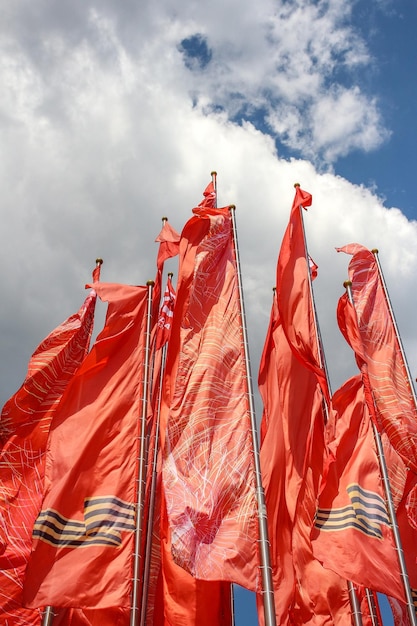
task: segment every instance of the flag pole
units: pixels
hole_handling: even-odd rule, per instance
[[[372,624],[372,626],[379,626],[381,623],[379,611],[377,604],[377,600],[373,591],[367,588],[366,587],[365,592],[369,609],[369,613]]]
[[[140,621],[140,626],[146,626],[146,618],[148,598],[148,589],[150,574],[152,540],[157,481],[157,464],[159,448],[160,415],[161,411],[162,395],[162,389],[166,360],[167,345],[162,345],[161,366],[159,376],[159,382],[158,397],[155,426],[154,439],[154,445],[151,469],[152,474],[151,479],[149,501],[149,510],[147,524],[145,556],[143,578],[142,595]],[[171,271],[168,276],[174,276]]]
[[[211,173],[212,183],[214,188],[215,194],[215,208],[217,208],[217,173],[216,171],[212,171]]]
[[[324,351],[322,338],[317,315],[311,275],[307,242],[305,231],[302,204],[298,208],[300,214],[300,218],[302,229],[306,263],[308,270],[308,283],[313,315],[314,325],[316,336],[316,342],[319,362],[319,366],[324,370],[329,396],[331,395],[331,389],[329,376]],[[359,601],[352,581],[346,581],[347,583],[349,598],[352,611],[352,616],[355,626],[362,626],[362,615]],[[326,422],[329,420],[329,408],[323,396],[323,405]],[[294,188],[300,187],[300,183],[295,183]]]
[[[42,626],[51,626],[53,622],[54,616],[53,607],[51,606],[47,606],[44,611],[43,613],[42,622]]]
[[[151,329],[152,325],[152,296],[154,284],[153,279],[146,282],[148,289],[147,316],[147,321],[145,335],[146,339],[145,343],[143,391],[139,440],[138,468],[136,481],[137,485],[136,516],[135,539],[133,561],[132,588],[132,600],[130,614],[130,626],[138,626],[139,619],[140,575],[141,548],[143,525],[143,518],[145,494],[146,482],[146,421],[148,404],[149,388],[150,354]]]
[[[375,424],[373,419],[371,419],[373,431],[384,488],[394,539],[398,557],[403,586],[407,603],[407,610],[411,626],[417,626],[417,619],[413,601],[409,579],[399,530],[389,478],[388,470],[380,434]],[[348,279],[344,284],[349,300],[354,309],[354,302],[352,290],[352,282]],[[374,412],[374,407],[368,407],[372,416]]]
[[[237,272],[237,278],[243,339],[244,355],[248,393],[254,464],[259,530],[260,557],[262,580],[262,592],[264,611],[265,626],[276,626],[276,622],[272,576],[272,570],[270,562],[268,530],[266,509],[264,492],[262,484],[260,464],[259,449],[253,393],[251,372],[243,293],[241,276],[239,252],[235,215],[235,205],[229,205],[232,220],[233,238]]]
[[[398,343],[403,361],[405,372],[407,377],[407,381],[416,407],[417,409],[417,399],[405,352],[402,343],[399,331],[391,303],[379,258],[378,253],[378,249],[371,249],[376,262],[380,279],[382,285],[385,298],[395,332]]]

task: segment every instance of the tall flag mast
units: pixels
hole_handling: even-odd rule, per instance
[[[146,420],[149,400],[150,372],[150,365],[151,355],[150,351],[151,341],[152,317],[152,295],[154,284],[153,280],[147,281],[148,294],[146,320],[143,381],[141,407],[138,460],[137,458],[138,468],[136,483],[137,496],[136,505],[136,521],[133,563],[132,588],[132,598],[130,616],[130,626],[138,626],[140,614],[140,592],[141,578],[140,573],[142,556],[141,555],[144,510],[145,506],[147,451]]]
[[[268,529],[264,489],[263,491],[260,463],[258,437],[257,432],[249,352],[245,312],[244,305],[239,252],[235,214],[235,206],[231,204],[230,209],[232,220],[233,238],[236,261],[239,298],[242,326],[246,375],[248,386],[248,394],[252,437],[254,457],[255,480],[258,509],[259,535],[261,571],[262,575],[263,599],[265,622],[265,626],[276,626],[276,620],[274,602],[274,594],[272,576],[272,569],[270,559]]]
[[[276,622],[274,606],[274,595],[270,560],[268,530],[264,491],[262,485],[259,452],[259,447],[256,423],[256,416],[254,406],[252,381],[246,321],[244,305],[239,252],[235,213],[235,205],[230,205],[230,209],[232,220],[233,239],[236,261],[238,289],[244,348],[244,357],[246,373],[246,377],[248,384],[248,394],[252,437],[254,457],[255,480],[258,509],[260,553],[265,621],[266,626],[275,626]],[[216,207],[217,205],[217,174],[214,170],[211,174],[216,197]]]

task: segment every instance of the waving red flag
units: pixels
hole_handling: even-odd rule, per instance
[[[232,226],[229,208],[216,209],[200,205],[183,229],[180,245],[180,263],[175,311],[168,353],[164,403],[169,412],[165,417],[163,485],[171,537],[172,551],[175,561],[195,577],[200,579],[233,581],[248,588],[257,589],[259,576],[257,547],[258,527],[248,393],[245,370],[236,265],[232,237]]]
[[[109,303],[105,324],[93,347],[67,388],[51,426],[45,473],[45,494],[41,510],[34,527],[34,547],[27,570],[24,592],[27,606],[35,607],[44,605],[87,608],[128,607],[130,603],[131,581],[131,564],[135,523],[135,484],[138,438],[138,420],[142,395],[146,315],[148,288],[98,283],[93,285],[99,296]]]
[[[158,313],[160,305],[162,279],[164,264],[167,259],[177,256],[179,251],[179,244],[180,236],[176,231],[164,217],[163,226],[158,236],[155,241],[159,243],[159,246],[157,258],[157,270],[153,292],[153,313],[152,317],[155,322],[158,318]]]
[[[277,622],[281,624],[304,623],[326,624],[331,620],[349,620],[349,605],[346,582],[333,572],[324,569],[313,555],[310,534],[316,509],[316,500],[325,457],[323,397],[328,397],[327,381],[319,360],[318,345],[309,280],[310,266],[306,252],[299,206],[311,204],[311,195],[297,188],[289,223],[285,233],[278,260],[276,301],[273,306],[270,325],[262,358],[258,382],[264,403],[264,411],[261,427],[261,465],[268,517]]]
[[[50,424],[65,389],[87,354],[93,326],[96,293],[92,290],[78,312],[71,316],[49,334],[36,349],[29,362],[27,375],[21,387],[4,405],[0,421],[1,450],[0,455],[0,587],[2,591],[0,599],[0,613],[4,616],[11,616],[28,624],[38,624],[40,620],[39,612],[22,608],[22,588],[24,573],[31,549],[32,542],[31,531],[41,505],[43,487],[45,452]]]
[[[169,339],[171,332],[175,301],[176,294],[172,282],[171,276],[168,276],[167,282],[163,298],[163,301],[158,318],[155,349],[159,350],[162,346],[166,344]]]
[[[278,307],[282,325],[289,345],[297,358],[309,369],[314,372],[320,385],[325,398],[329,405],[329,393],[326,375],[321,363],[318,349],[317,332],[309,278],[310,268],[310,262],[306,249],[302,219],[300,208],[310,206],[312,202],[312,196],[297,186],[289,222],[283,237],[277,265],[277,283]]]
[[[349,265],[349,277],[351,282],[355,313],[346,312],[348,306],[340,304],[338,318],[340,327],[345,337],[355,351],[358,365],[369,381],[370,390],[375,404],[375,421],[379,430],[386,433],[393,447],[403,459],[405,464],[417,473],[417,410],[410,388],[405,364],[382,284],[374,254],[359,244],[351,244],[338,250],[353,255]]]
[[[325,566],[357,584],[404,600],[404,592],[392,529],[385,502],[385,497],[369,414],[366,406],[361,376],[356,376],[345,383],[333,396],[333,406],[338,416],[336,424],[336,436],[331,445],[331,451],[319,497],[318,508],[312,542],[315,555]]]

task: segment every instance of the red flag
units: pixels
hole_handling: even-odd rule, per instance
[[[312,280],[314,280],[318,275],[318,267],[317,265],[311,257],[310,256],[308,257],[309,263],[309,267]]]
[[[143,390],[144,344],[148,288],[100,283],[92,285],[101,298],[109,303],[105,325],[89,354],[67,388],[51,426],[45,473],[45,494],[41,510],[34,527],[34,547],[27,571],[24,592],[27,606],[33,607],[46,605],[89,608],[128,607],[130,603],[131,581],[131,564],[135,523],[135,485],[140,407]]]
[[[321,387],[324,397],[329,405],[329,394],[327,380],[324,370],[320,362],[316,327],[309,276],[309,262],[305,242],[302,218],[300,211],[301,206],[305,207],[311,205],[312,195],[302,190],[297,185],[289,222],[282,241],[277,267],[277,282],[278,308],[284,332],[288,342],[296,357],[302,361],[307,368],[314,372]]]
[[[389,604],[392,612],[393,618],[393,622],[394,626],[410,626],[410,622],[408,614],[408,610],[407,605],[398,601],[396,598],[388,597]]]
[[[174,311],[174,307],[176,294],[170,276],[168,276],[167,282],[164,295],[163,300],[158,319],[157,327],[156,344],[155,349],[157,350],[167,343],[171,332],[172,322]]]
[[[153,320],[156,320],[160,306],[161,290],[162,277],[164,264],[167,259],[178,256],[180,235],[174,230],[165,218],[164,219],[163,227],[155,241],[160,243],[157,258],[157,270],[153,293]]]
[[[171,536],[172,551],[175,561],[195,577],[200,579],[233,581],[248,588],[257,589],[259,576],[257,546],[258,528],[248,394],[242,340],[242,331],[230,208],[216,209],[200,206],[183,229],[180,246],[180,264],[174,320],[168,350],[164,405],[169,408],[169,415],[165,422],[163,484]]]
[[[361,376],[356,376],[345,383],[333,396],[333,407],[338,416],[336,424],[336,436],[331,445],[331,455],[328,462],[318,502],[318,508],[312,540],[314,553],[323,565],[356,584],[391,595],[403,600],[404,594],[393,534],[386,504],[371,424],[366,406]]]
[[[281,624],[308,623],[325,624],[331,620],[350,620],[346,582],[332,572],[325,570],[313,556],[310,537],[316,506],[316,500],[325,454],[324,437],[323,388],[328,394],[325,373],[319,362],[317,336],[308,274],[310,270],[307,258],[299,205],[311,203],[311,196],[297,188],[289,224],[283,239],[277,267],[277,300],[274,304],[269,331],[262,358],[259,379],[260,390],[264,403],[264,413],[261,428],[261,464],[268,516],[277,622]]]
[[[163,608],[163,621],[160,617],[153,621],[153,626],[163,626],[167,624],[174,626],[211,626],[215,624],[219,626],[232,626],[232,592],[230,583],[222,581],[216,581],[198,580],[174,562],[172,555],[170,535],[165,507],[163,507],[161,527],[162,568],[161,569],[163,593],[159,593],[159,601]]]
[[[213,181],[211,181],[207,186],[203,193],[204,199],[200,202],[199,207],[216,208],[217,195]]]
[[[22,608],[22,586],[24,573],[32,545],[31,531],[41,504],[43,485],[45,449],[51,420],[67,385],[76,372],[88,351],[93,325],[96,295],[93,290],[88,296],[79,311],[70,317],[50,333],[35,350],[29,362],[27,375],[21,387],[4,405],[0,421],[1,450],[0,455],[0,590],[0,614],[21,619],[21,623],[36,624],[40,622],[40,612]]]
[[[282,348],[286,343],[278,313],[275,293],[269,326],[260,364],[258,383],[260,394],[263,401],[263,414],[261,424],[261,440],[260,457],[262,480],[265,493],[265,502],[267,511],[268,529],[275,601],[275,609],[277,624],[289,624],[289,613],[293,602],[295,582],[295,575],[291,551],[292,523],[286,499],[287,483],[286,477],[287,453],[285,444],[280,385],[280,363],[283,355]],[[259,619],[263,623],[263,606],[262,596],[257,596]],[[287,353],[292,354],[287,346]]]
[[[346,305],[340,306],[338,318],[342,332],[354,350],[360,368],[369,382],[369,392],[372,396],[375,406],[375,421],[379,430],[386,433],[393,447],[403,459],[406,465],[417,473],[417,410],[410,388],[405,364],[380,277],[376,260],[373,253],[358,244],[351,244],[337,250],[353,255],[349,265],[349,277],[351,282],[355,313],[346,318]]]

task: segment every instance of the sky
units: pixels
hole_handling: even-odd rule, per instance
[[[313,195],[313,205],[304,215],[308,251],[320,269],[314,288],[320,330],[333,392],[356,371],[354,360],[338,329],[335,310],[347,276],[348,257],[334,248],[355,242],[377,249],[413,379],[417,373],[416,293],[417,211],[415,190],[417,122],[416,40],[417,6],[414,0],[221,0],[203,2],[87,0],[53,1],[16,0],[3,3],[0,25],[0,184],[1,244],[0,249],[2,305],[0,311],[0,400],[2,405],[22,383],[31,353],[47,334],[80,306],[97,257],[103,257],[102,280],[142,285],[155,276],[156,239],[165,215],[179,232],[199,201],[214,169],[218,174],[218,206],[235,204],[252,373],[254,382],[268,323],[277,257],[297,182]],[[249,626],[256,618],[239,592],[236,601],[236,626]]]

